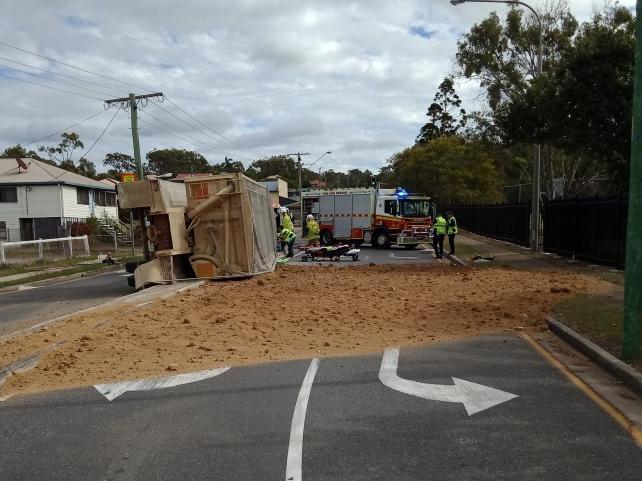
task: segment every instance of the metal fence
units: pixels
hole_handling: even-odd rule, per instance
[[[89,243],[87,236],[81,236],[79,237],[70,237],[51,239],[41,239],[29,241],[9,242],[0,241],[0,264],[17,264],[30,263],[38,261],[51,260],[65,258],[82,257],[90,255]]]
[[[544,208],[544,251],[588,261],[599,264],[610,265],[620,268],[624,267],[628,198],[622,195],[607,197],[596,197],[546,201]]]
[[[473,233],[526,246],[529,246],[530,207],[530,203],[504,203],[506,204],[482,205],[465,205],[453,206],[446,209],[452,211],[457,220],[458,226]]]

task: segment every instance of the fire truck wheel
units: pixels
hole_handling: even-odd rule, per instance
[[[372,246],[376,248],[390,248],[390,242],[387,233],[384,231],[378,231],[373,235]]]
[[[332,242],[332,234],[327,230],[322,230],[320,234],[320,241],[322,245],[330,245]]]
[[[408,244],[404,245],[405,248],[411,250],[411,249],[415,249],[418,245],[419,244]]]

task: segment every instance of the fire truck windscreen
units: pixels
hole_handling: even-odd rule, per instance
[[[402,199],[404,200],[399,200],[401,212],[401,217],[427,217],[431,215],[431,206],[430,202],[426,200],[412,199]]]

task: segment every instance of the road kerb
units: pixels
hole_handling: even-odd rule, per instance
[[[642,374],[636,370],[570,328],[552,317],[547,317],[546,320],[550,330],[566,342],[588,357],[603,368],[612,375],[624,383],[637,393],[642,395]]]
[[[53,277],[47,279],[43,279],[39,281],[29,281],[27,277],[24,283],[0,288],[0,293],[16,292],[20,290],[22,286],[41,287],[51,285],[87,277],[91,277],[122,269],[124,267],[120,265],[111,266],[93,271],[88,271]]]
[[[580,378],[528,333],[522,333],[521,337],[525,340],[547,361],[556,369],[567,378],[624,429],[629,433],[638,447],[642,450],[642,432],[622,411],[612,404],[602,396],[586,382]]]

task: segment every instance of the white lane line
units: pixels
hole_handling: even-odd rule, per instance
[[[176,374],[171,376],[129,381],[124,381],[112,383],[94,385],[94,387],[110,401],[129,391],[145,391],[172,387],[203,380],[220,375],[230,369],[230,367],[221,367],[223,368],[210,369],[189,373]]]
[[[469,416],[517,397],[517,395],[490,387],[453,377],[454,385],[438,385],[418,382],[401,378],[397,374],[399,355],[399,348],[387,348],[384,353],[379,374],[380,381],[386,386],[397,391],[429,400],[463,404]]]
[[[310,392],[316,374],[318,369],[319,362],[319,358],[313,358],[308,369],[299,392],[292,419],[287,461],[285,481],[302,481],[302,452],[303,436],[305,419]]]

